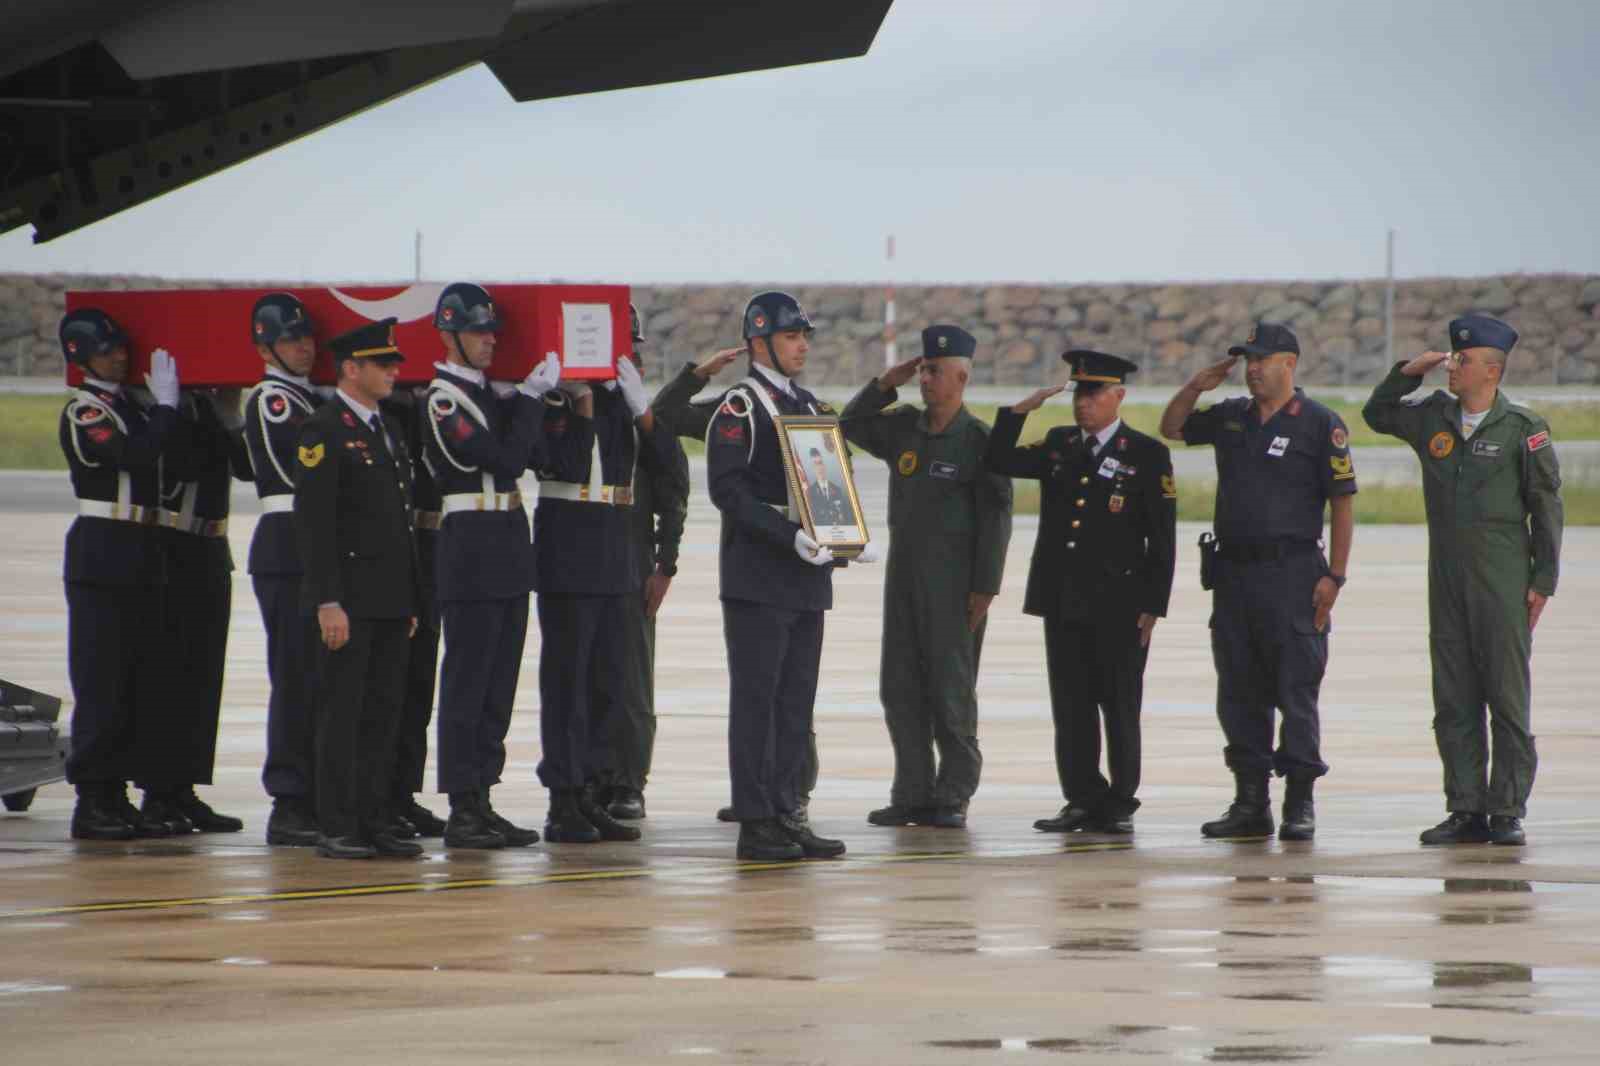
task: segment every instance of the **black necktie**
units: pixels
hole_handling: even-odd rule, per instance
[[[372,416],[369,422],[369,428],[376,434],[382,450],[386,453],[389,451],[387,437],[385,433],[380,415],[375,413]]]
[[[1083,441],[1084,462],[1087,464],[1092,464],[1097,450],[1098,444],[1096,436],[1092,434],[1085,434]]]

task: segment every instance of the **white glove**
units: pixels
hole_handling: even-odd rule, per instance
[[[157,348],[151,354],[150,369],[146,377],[146,383],[158,405],[176,408],[179,400],[179,383],[175,361],[171,355],[163,348]]]
[[[820,566],[830,564],[833,560],[831,549],[819,545],[814,539],[807,535],[802,527],[795,532],[794,544],[796,552],[802,560],[812,565]]]
[[[557,386],[560,378],[560,361],[555,351],[549,351],[542,362],[531,372],[517,388],[526,395],[536,399],[540,398]]]
[[[855,562],[866,563],[874,563],[880,561],[882,557],[882,553],[875,542],[868,541],[855,558]]]
[[[649,401],[637,366],[631,358],[621,358],[618,363],[616,380],[624,400],[634,418],[642,416],[648,409]]]
[[[516,394],[520,387],[510,383],[498,381],[491,381],[490,385],[495,397],[503,399]]]

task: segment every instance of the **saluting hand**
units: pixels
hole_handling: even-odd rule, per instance
[[[1224,383],[1239,357],[1234,356],[1229,357],[1199,371],[1190,379],[1188,386],[1200,392],[1206,392],[1218,387]]]
[[[1011,405],[1011,409],[1014,413],[1023,414],[1030,412],[1040,407],[1049,398],[1063,391],[1067,387],[1064,384],[1040,389],[1023,400]]]
[[[713,377],[729,365],[739,356],[746,352],[744,347],[719,350],[697,365],[693,372],[700,380],[705,381]]]
[[[1331,616],[1331,611],[1339,594],[1339,587],[1332,578],[1326,576],[1319,579],[1313,591],[1314,623],[1315,630],[1320,633],[1325,630]]]
[[[1534,629],[1547,603],[1548,597],[1530,588],[1527,593],[1527,600],[1530,635]]]
[[[330,651],[338,651],[348,642],[350,633],[348,616],[341,605],[335,603],[318,607],[317,618],[323,642]]]
[[[1401,369],[1401,373],[1408,376],[1421,377],[1442,363],[1448,361],[1451,357],[1450,353],[1437,351],[1427,351],[1406,363]]]
[[[923,361],[922,357],[918,356],[894,365],[877,377],[880,386],[886,391],[899,388],[909,382],[916,374]]]

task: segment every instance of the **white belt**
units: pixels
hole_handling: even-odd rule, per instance
[[[443,497],[443,514],[474,511],[509,511],[522,506],[522,497],[519,490],[512,490],[508,492],[448,494]]]
[[[592,485],[584,483],[553,481],[543,481],[539,485],[540,496],[569,501],[628,506],[633,503],[633,491],[630,485]]]
[[[260,502],[263,513],[277,513],[292,512],[294,508],[294,496],[290,494],[280,494],[271,496],[262,497]]]
[[[78,499],[78,512],[80,516],[95,517],[130,522],[141,525],[154,525],[160,522],[160,509],[148,506],[124,504],[109,501]]]

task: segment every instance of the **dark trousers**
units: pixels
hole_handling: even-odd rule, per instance
[[[159,665],[162,661],[163,595],[160,586],[115,586],[65,582],[68,611],[68,666],[74,699],[71,726],[71,750],[66,763],[67,780],[75,785],[123,782],[159,768],[149,760],[164,695]]]
[[[389,798],[394,802],[409,803],[414,794],[423,790],[425,765],[428,751],[428,728],[433,717],[440,637],[439,618],[419,618],[418,629],[410,643],[405,691],[396,743],[395,771],[392,778]]]
[[[537,773],[547,789],[581,789],[595,780],[595,768],[590,765],[591,734],[622,700],[622,675],[625,659],[623,596],[565,596],[540,593],[537,598],[542,641],[540,661],[541,725],[542,758]]]
[[[445,652],[441,669],[438,738],[438,780],[441,793],[478,792],[499,783],[506,759],[505,739],[509,729],[526,636],[528,617],[528,597],[524,594],[504,599],[443,602],[441,608]]]
[[[221,541],[178,532],[167,533],[167,574],[164,608],[164,662],[162,668],[166,690],[160,714],[155,718],[149,766],[138,780],[139,787],[159,791],[212,783],[231,611],[231,564]]]
[[[641,791],[645,788],[652,761],[656,727],[654,689],[655,619],[646,616],[643,590],[622,598],[624,661],[620,701],[605,708],[590,737],[589,764],[593,778],[602,785],[627,787]]]
[[[395,746],[407,673],[409,619],[350,618],[350,640],[336,652],[321,646],[321,700],[317,720],[316,751],[316,795],[318,820],[325,835],[342,836],[368,832],[377,824],[393,773]]]
[[[311,799],[315,794],[316,768],[315,755],[318,673],[322,659],[322,647],[316,619],[303,613],[299,603],[301,575],[255,575],[252,581],[263,619],[270,690],[267,720],[267,743],[262,778],[266,792],[275,797]]]
[[[1141,774],[1141,716],[1144,671],[1149,649],[1140,645],[1136,614],[1112,608],[1090,623],[1047,618],[1044,627],[1058,775],[1067,802],[1108,817],[1128,817],[1141,805],[1136,796]],[[1109,779],[1100,770],[1102,717]]]
[[[744,601],[722,601],[730,680],[729,755],[734,813],[739,821],[768,818],[793,811],[805,802],[814,778],[816,763],[812,750],[812,724],[824,628],[824,612],[792,610]]]
[[[1226,742],[1225,762],[1237,774],[1325,774],[1329,768],[1321,759],[1318,696],[1328,657],[1328,633],[1318,633],[1314,627],[1313,590],[1325,567],[1319,552],[1305,551],[1274,562],[1248,563],[1219,560],[1211,621],[1213,655],[1218,678],[1217,711]],[[1275,708],[1283,717],[1277,746],[1274,751]]]

